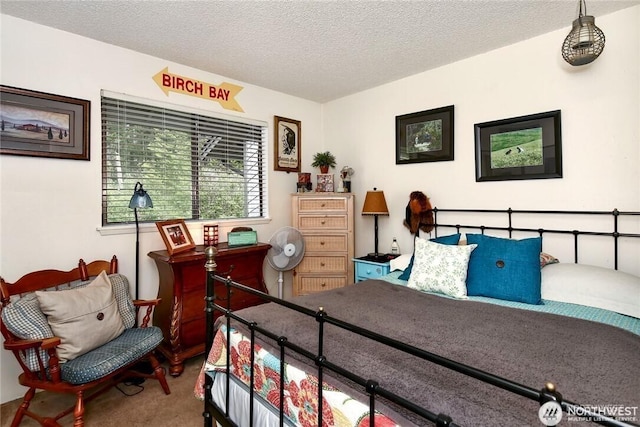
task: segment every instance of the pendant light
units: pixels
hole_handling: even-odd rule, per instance
[[[579,0],[579,14],[577,19],[573,21],[571,31],[566,37],[562,46],[562,55],[565,61],[574,66],[584,65],[593,62],[602,52],[605,45],[605,38],[604,34],[595,24],[595,18],[586,14],[586,0]]]

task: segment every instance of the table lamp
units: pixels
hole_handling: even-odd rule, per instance
[[[362,215],[374,215],[375,239],[375,253],[369,253],[368,256],[374,260],[380,260],[385,258],[384,254],[379,253],[378,248],[378,215],[389,215],[389,213],[383,191],[378,190],[374,187],[373,191],[369,191],[367,192],[362,210]]]

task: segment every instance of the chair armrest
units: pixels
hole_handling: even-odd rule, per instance
[[[60,338],[56,337],[43,339],[35,340],[27,340],[17,339],[10,342],[4,342],[4,348],[10,351],[18,351],[32,349],[40,349],[46,350],[57,347],[61,343]]]
[[[151,300],[134,300],[133,303],[135,307],[136,311],[136,320],[139,319],[139,314],[142,308],[146,306],[146,308],[142,322],[138,327],[144,328],[149,326],[149,324],[154,307],[160,303],[161,299],[153,299]]]
[[[61,342],[60,337],[53,337],[43,339],[31,340],[15,339],[9,342],[4,342],[4,348],[14,353],[25,374],[30,378],[42,380],[46,380],[46,372],[49,371],[49,378],[53,383],[57,383],[61,382],[59,360],[57,354],[57,347]],[[27,351],[32,350],[37,358],[37,362],[40,367],[39,371],[33,371],[25,364],[21,355],[26,357]],[[42,358],[41,350],[45,351],[49,355],[48,368],[45,368],[45,364]]]

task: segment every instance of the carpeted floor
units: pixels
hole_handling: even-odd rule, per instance
[[[147,380],[142,384],[143,390],[136,386],[126,386],[121,383],[118,387],[123,391],[113,388],[85,406],[85,425],[89,427],[114,426],[152,426],[156,427],[171,426],[189,427],[203,425],[203,402],[194,397],[193,390],[204,357],[200,356],[188,360],[185,364],[185,369],[180,377],[172,377],[167,374],[167,380],[171,391],[171,395],[165,395],[157,380]],[[56,414],[75,403],[74,396],[39,392],[30,405],[31,410],[38,413]],[[0,408],[0,427],[9,427],[22,398],[3,404]],[[61,426],[73,426],[73,415],[69,414],[60,420]],[[25,427],[39,426],[34,420],[25,417],[20,425]],[[132,394],[128,396],[123,393]]]

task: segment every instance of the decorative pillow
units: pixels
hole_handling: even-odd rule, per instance
[[[39,302],[34,293],[30,293],[13,301],[2,309],[2,319],[4,324],[10,332],[22,339],[39,339],[50,338],[54,336],[45,316],[40,309]],[[35,371],[40,370],[35,351],[28,351],[23,360],[30,370]],[[45,351],[41,350],[40,351],[45,367],[48,367],[48,356]]]
[[[477,245],[473,244],[464,246],[440,244],[417,237],[415,241],[414,263],[408,283],[408,287],[420,290],[441,293],[456,298],[466,298],[467,292],[465,283],[470,255]]]
[[[540,268],[542,268],[546,266],[547,265],[552,264],[559,263],[559,260],[552,255],[542,252],[540,254]]]
[[[458,245],[461,234],[456,234],[438,237],[439,238],[430,239],[430,241],[437,243],[448,245]],[[397,279],[408,281],[411,274],[412,269],[414,261],[414,254],[411,258],[408,265],[401,275]]]
[[[113,292],[118,306],[118,310],[122,318],[122,321],[125,329],[129,329],[135,325],[136,317],[136,311],[129,292],[129,283],[127,277],[121,274],[110,274],[108,277],[113,289]]]
[[[534,304],[542,304],[541,297],[541,281],[540,258],[542,239],[538,237],[518,240],[487,236],[480,234],[466,234],[468,244],[477,244],[478,246],[471,256],[467,281],[467,292],[469,296],[475,295]]]
[[[58,348],[58,355],[62,363],[71,360],[118,337],[124,330],[123,324],[113,292],[111,283],[104,271],[87,286],[70,290],[52,291],[35,291],[42,311],[46,316],[53,333],[61,339],[61,343]]]
[[[611,269],[587,265],[568,263],[560,263],[548,266],[542,270],[542,283],[541,287],[542,297],[545,299],[596,307],[635,317],[640,319],[640,277]]]

